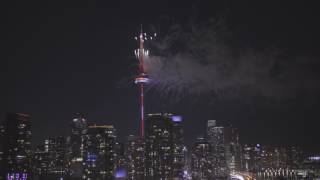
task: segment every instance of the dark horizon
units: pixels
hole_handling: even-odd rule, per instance
[[[2,99],[0,103],[0,120],[3,121],[7,112],[23,112],[31,115],[33,145],[38,144],[48,137],[69,134],[69,126],[75,113],[84,113],[89,122],[100,124],[114,124],[121,141],[130,134],[138,134],[139,118],[138,90],[131,78],[137,74],[136,66],[137,62],[132,51],[137,47],[133,38],[139,31],[141,23],[148,32],[155,26],[160,39],[167,36],[166,32],[171,25],[178,24],[185,26],[192,20],[199,25],[214,19],[220,19],[225,22],[226,30],[232,34],[231,49],[240,54],[243,49],[251,49],[255,52],[268,52],[268,48],[274,50],[284,59],[270,73],[271,77],[279,74],[285,76],[284,80],[280,81],[285,88],[273,88],[270,96],[252,92],[242,93],[233,98],[215,94],[197,96],[191,95],[175,102],[166,97],[159,96],[157,91],[149,90],[147,94],[146,113],[162,112],[166,111],[183,116],[186,144],[190,145],[198,135],[205,133],[205,122],[209,119],[214,119],[223,124],[230,124],[239,129],[241,143],[282,144],[300,145],[319,152],[320,146],[314,142],[318,136],[320,98],[319,91],[319,54],[320,26],[317,22],[319,15],[315,3],[307,2],[237,2],[233,1],[219,2],[200,2],[190,1],[176,2],[164,1],[152,3],[146,1],[130,2],[82,1],[57,1],[52,2],[46,1],[21,2],[17,1],[6,2],[3,6],[3,31],[5,48],[2,54],[0,65],[2,87],[0,91]],[[269,88],[268,84],[259,88],[264,90]],[[140,3],[143,11],[139,11]]]

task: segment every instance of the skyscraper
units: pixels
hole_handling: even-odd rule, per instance
[[[86,137],[84,149],[84,174],[83,179],[90,180],[95,180],[93,179],[102,180],[108,180],[114,178],[115,165],[116,159],[115,147],[116,143],[116,131],[114,127],[109,125],[105,125],[101,126],[94,125],[88,127],[88,131]]]
[[[67,162],[66,155],[67,149],[66,145],[66,141],[64,137],[59,136],[55,138],[53,137],[45,140],[43,145],[37,147],[34,153],[33,157],[33,161],[34,179],[47,179],[45,180],[53,179],[57,179],[64,178],[68,176]]]
[[[160,179],[177,178],[182,177],[183,167],[182,163],[183,149],[182,128],[181,124],[181,120],[173,119],[172,114],[164,113],[157,114],[149,114],[147,119],[145,129],[146,136],[145,140],[146,146],[146,179]]]
[[[242,169],[242,149],[241,145],[239,141],[239,136],[238,129],[230,126],[231,127],[227,127],[225,133],[230,135],[227,135],[228,138],[229,136],[229,141],[227,138],[226,143],[226,155],[227,165],[230,171],[233,172],[238,171]]]
[[[182,179],[183,177],[185,163],[185,156],[184,152],[185,150],[183,134],[182,117],[180,116],[171,116],[172,128],[172,156],[173,160],[172,165],[172,177],[178,179]]]
[[[8,180],[15,179],[19,179],[23,180],[28,178],[30,180],[31,172],[31,123],[29,114],[15,113],[9,113],[4,124],[4,141],[2,142],[4,146],[3,149],[3,159],[2,163],[3,165],[1,171],[2,176],[5,176]]]
[[[5,178],[4,175],[6,173],[2,172],[4,169],[5,164],[4,163],[4,152],[5,148],[4,150],[5,146],[4,148],[5,138],[5,128],[3,124],[2,123],[1,121],[0,126],[0,180]]]
[[[32,164],[33,168],[33,175],[35,180],[45,179],[47,176],[49,170],[50,162],[50,154],[44,150],[44,145],[41,145],[37,146],[33,154]]]
[[[66,138],[61,136],[59,136],[55,138],[55,161],[54,172],[60,177],[64,177],[68,176],[68,172],[67,157],[67,147]]]
[[[225,149],[225,140],[224,127],[220,127],[216,126],[216,121],[214,120],[208,120],[207,127],[207,140],[211,147],[210,160],[213,161],[213,166],[212,173],[215,178],[225,178],[229,175],[228,170],[226,158]]]
[[[240,169],[240,165],[241,163],[240,159],[241,155],[240,154],[240,150],[239,137],[236,129],[230,126],[226,127],[221,126],[217,126],[216,121],[214,120],[208,120],[207,127],[207,140],[211,147],[211,156],[210,158],[213,162],[213,168],[212,173],[215,178],[225,178],[230,175],[230,171],[235,171]]]
[[[211,156],[211,147],[204,137],[198,137],[195,143],[192,148],[191,155],[191,161],[190,165],[191,169],[191,174],[193,179],[212,179],[212,170],[213,166]]]
[[[82,179],[83,165],[84,147],[84,143],[87,131],[87,122],[85,118],[81,115],[77,114],[75,118],[72,120],[71,127],[71,134],[70,138],[68,142],[69,150],[69,158],[71,162],[70,167],[70,171],[72,178],[77,179]]]
[[[118,142],[116,142],[115,145],[115,164],[115,171],[114,175],[116,179],[127,179],[127,173],[126,169],[127,161],[125,154],[125,147],[124,143]]]
[[[145,175],[145,145],[141,137],[132,135],[129,135],[127,139],[126,148],[125,154],[127,163],[127,171],[128,177],[126,178],[132,180],[139,179],[143,180]]]

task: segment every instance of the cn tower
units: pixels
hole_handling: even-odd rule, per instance
[[[136,83],[139,87],[140,95],[140,114],[141,118],[140,123],[140,134],[141,138],[144,138],[144,89],[145,85],[149,82],[150,79],[149,79],[147,74],[145,70],[144,63],[145,58],[149,55],[149,51],[144,48],[144,45],[145,41],[149,40],[153,40],[151,36],[148,37],[146,33],[143,33],[142,27],[139,36],[134,38],[138,41],[139,48],[134,51],[135,53],[135,55],[139,62],[139,74],[135,79],[135,85]]]

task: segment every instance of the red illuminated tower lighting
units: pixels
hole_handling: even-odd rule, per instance
[[[144,89],[145,85],[149,82],[150,78],[149,80],[146,70],[145,72],[144,61],[147,56],[148,56],[149,52],[149,51],[144,48],[144,42],[148,40],[152,40],[152,37],[147,35],[145,32],[144,34],[141,27],[141,33],[140,31],[139,37],[135,37],[135,38],[139,43],[139,48],[134,51],[135,53],[136,58],[139,60],[139,74],[135,79],[135,83],[139,86],[140,96],[140,114],[141,118],[140,127],[140,135],[143,139],[144,137]]]

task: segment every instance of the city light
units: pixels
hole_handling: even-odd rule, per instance
[[[180,116],[171,116],[172,120],[172,121],[177,122],[181,122],[182,121],[182,117]]]

